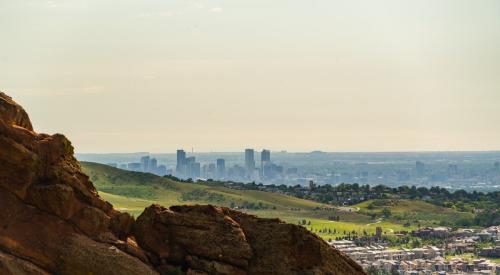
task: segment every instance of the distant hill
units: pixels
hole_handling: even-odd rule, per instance
[[[88,162],[81,162],[83,171],[88,175],[98,190],[102,197],[114,204],[117,208],[121,208],[135,214],[142,212],[144,207],[150,205],[152,201],[166,206],[182,204],[213,204],[235,208],[258,211],[299,211],[306,212],[321,208],[332,208],[330,206],[281,194],[252,190],[238,190],[225,187],[218,183],[193,183],[179,182],[152,174],[122,170],[106,165]]]
[[[359,208],[361,213],[368,215],[373,214],[384,215],[384,210],[387,217],[386,219],[396,222],[407,221],[411,223],[423,225],[438,225],[448,220],[470,219],[474,217],[473,213],[464,212],[460,212],[453,209],[437,206],[430,203],[418,200],[383,199],[377,200],[369,200],[358,204],[353,207]]]

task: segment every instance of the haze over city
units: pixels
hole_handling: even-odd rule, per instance
[[[198,151],[240,151],[247,147],[294,151],[367,151],[500,150],[500,92],[500,1],[445,1],[250,1],[120,1],[120,6],[108,1],[55,1],[0,1],[0,79],[3,89],[29,110],[38,132],[63,132],[71,139],[77,152],[173,152],[179,148]]]

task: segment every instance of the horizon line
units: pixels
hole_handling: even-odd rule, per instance
[[[325,153],[329,154],[342,153],[354,154],[365,153],[371,154],[398,153],[500,153],[500,149],[488,150],[431,150],[413,151],[409,150],[397,151],[326,151],[322,150],[302,151],[275,150],[270,149],[264,149],[276,153],[302,154],[319,153]],[[96,155],[117,154],[151,154],[155,155],[160,154],[176,154],[176,151],[170,152],[160,152],[138,151],[133,152],[106,152],[102,153],[92,152],[75,152],[75,154],[85,155],[85,154],[89,155],[92,154]],[[220,153],[224,154],[235,153],[244,153],[244,148],[240,151],[196,151],[192,152],[184,149],[178,149],[183,150],[187,153],[200,154],[215,154]],[[256,152],[261,152],[259,151],[254,149]],[[252,149],[254,148],[246,148],[247,149]]]

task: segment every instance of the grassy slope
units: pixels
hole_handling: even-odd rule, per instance
[[[455,220],[467,217],[471,217],[472,213],[459,212],[453,209],[440,207],[423,201],[413,200],[391,200],[377,201],[369,200],[353,206],[360,209],[360,213],[367,214],[374,213],[381,214],[384,208],[386,208],[390,210],[392,214],[387,220],[399,223],[409,222],[411,225],[420,222],[421,226],[432,226],[439,225],[441,221],[451,220]]]
[[[264,217],[278,217],[288,222],[297,224],[299,221],[306,220],[311,223],[305,226],[325,239],[333,238],[354,230],[360,234],[364,231],[372,234],[377,226],[381,226],[385,232],[390,233],[396,231],[414,229],[415,225],[403,228],[401,220],[392,219],[376,222],[371,220],[367,213],[382,211],[382,207],[368,210],[369,201],[355,206],[360,208],[360,213],[335,210],[330,206],[312,201],[300,199],[282,194],[250,190],[236,190],[213,184],[198,184],[178,182],[150,174],[144,173],[127,171],[96,163],[81,162],[84,171],[91,179],[102,197],[113,204],[117,209],[129,212],[137,217],[148,205],[156,203],[166,206],[182,204],[212,204],[225,206],[248,204],[261,205],[264,209],[246,211]],[[410,214],[414,218],[424,218],[422,213],[440,213],[440,215],[432,218],[447,218],[456,216],[456,211],[441,208],[422,202],[412,201],[389,207],[395,216]],[[340,216],[341,222],[328,221],[328,216]],[[414,213],[421,213],[422,215],[416,217]]]
[[[118,208],[126,209],[136,213],[141,212],[144,207],[154,203],[159,203],[165,206],[180,204],[214,204],[226,206],[233,204],[240,205],[247,203],[260,204],[268,209],[258,210],[263,213],[272,212],[298,212],[302,213],[309,212],[317,214],[323,212],[323,216],[328,212],[335,212],[324,210],[314,210],[318,208],[330,208],[330,206],[281,194],[250,190],[237,190],[215,185],[177,182],[150,174],[126,171],[95,163],[81,162],[83,170],[90,177],[102,197],[111,202]],[[196,191],[201,191],[201,195],[187,198],[183,197]]]

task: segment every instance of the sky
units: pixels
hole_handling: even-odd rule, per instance
[[[500,0],[272,0],[194,0],[52,0],[0,0],[0,88],[26,108],[37,132],[64,133],[80,153],[138,152],[172,152],[180,147],[200,152],[219,151],[240,151],[247,147],[294,151],[425,151],[500,150]]]

